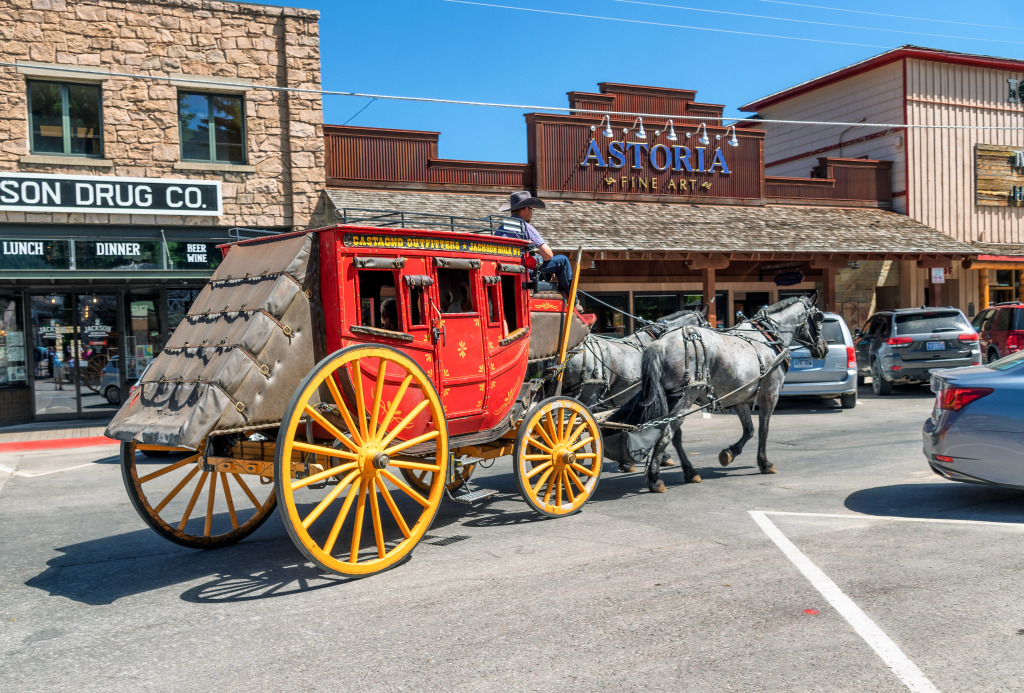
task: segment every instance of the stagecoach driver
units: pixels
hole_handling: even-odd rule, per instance
[[[537,272],[554,274],[561,292],[567,296],[571,293],[572,272],[569,259],[563,255],[555,255],[550,247],[536,229],[530,222],[535,208],[543,209],[546,205],[541,199],[532,196],[528,191],[520,191],[511,194],[509,200],[499,208],[499,212],[510,212],[514,219],[509,219],[496,231],[496,235],[528,239],[536,246],[543,261],[536,269]],[[519,223],[518,227],[514,224],[517,219]]]

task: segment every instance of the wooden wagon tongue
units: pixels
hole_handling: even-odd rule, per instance
[[[255,244],[234,246],[146,373],[139,386],[110,423],[105,435],[123,441],[195,449],[207,435],[278,426],[297,382],[324,356],[323,328],[318,316],[319,277],[316,239],[313,234],[300,234]]]

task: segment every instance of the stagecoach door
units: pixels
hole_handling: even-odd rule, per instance
[[[479,261],[472,267],[437,267],[438,283],[440,336],[436,344],[439,361],[439,378],[438,387],[446,415],[450,419],[483,413],[486,390],[486,365],[484,355],[483,316],[479,308],[483,299],[479,275]]]

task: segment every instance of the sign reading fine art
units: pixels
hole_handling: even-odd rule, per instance
[[[975,151],[976,178],[976,206],[1024,207],[1024,147],[1019,147],[978,144]]]
[[[111,177],[105,176],[80,176],[56,174],[29,174],[0,172],[0,211],[99,213],[140,213],[188,216],[220,216],[222,212],[221,182],[178,179]]]

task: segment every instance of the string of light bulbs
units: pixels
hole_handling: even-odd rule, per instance
[[[327,96],[338,96],[437,104],[509,109],[523,111],[565,113],[576,115],[585,115],[656,120],[736,121],[741,122],[859,128],[883,129],[888,128],[950,130],[1024,131],[1024,124],[1018,126],[879,123],[753,118],[738,116],[691,116],[675,114],[662,114],[522,104],[514,104],[396,95],[375,94],[356,92],[251,84],[246,87],[255,90]],[[48,71],[158,81],[189,82],[188,75],[147,75],[118,72],[110,72],[72,66],[46,65]],[[194,76],[202,79],[195,82],[196,86],[220,86],[238,89],[238,82],[220,82],[205,76]],[[0,60],[0,67],[16,67],[28,65]]]

